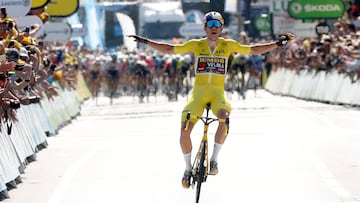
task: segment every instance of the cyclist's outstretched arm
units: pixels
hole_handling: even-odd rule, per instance
[[[137,35],[128,35],[128,37],[132,37],[134,40],[135,41],[140,43],[144,43],[150,46],[158,51],[162,52],[163,53],[170,54],[174,54],[174,46],[170,44],[166,43],[158,42],[148,39],[142,37]]]
[[[294,40],[295,39],[295,35],[291,33],[285,33],[280,36],[278,40],[273,42],[261,44],[257,44],[251,45],[251,54],[253,55],[257,55],[265,53],[270,51],[280,46],[285,46],[290,40]]]

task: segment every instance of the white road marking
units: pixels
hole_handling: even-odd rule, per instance
[[[84,155],[81,159],[72,164],[67,170],[62,178],[60,182],[49,199],[48,203],[60,203],[63,196],[69,187],[73,179],[76,175],[78,171],[89,159],[95,155],[104,148],[99,146],[89,153]]]
[[[352,194],[345,189],[339,182],[333,174],[328,168],[325,163],[323,163],[310,149],[306,149],[306,154],[308,158],[312,163],[325,183],[327,183],[330,188],[341,198],[348,198],[352,196]]]
[[[355,202],[359,203],[359,201],[346,201],[346,199],[351,199],[353,196],[346,188],[342,186],[340,182],[339,182],[331,171],[326,165],[326,164],[319,159],[313,152],[311,149],[306,149],[306,153],[308,158],[312,163],[319,173],[319,174],[325,183],[327,183],[330,188],[336,193],[338,197],[344,200],[343,202],[350,203]],[[347,130],[338,126],[333,122],[329,119],[324,116],[322,116],[311,111],[292,106],[291,104],[283,101],[280,102],[286,106],[290,106],[295,109],[304,113],[306,113],[321,120],[326,126],[335,131],[341,132],[345,130]]]
[[[50,197],[48,203],[56,203],[61,202],[61,200],[66,191],[69,187],[73,178],[75,177],[77,172],[81,167],[84,164],[93,156],[97,154],[103,147],[99,146],[89,153],[84,155],[80,160],[76,161],[73,165],[68,168],[57,187],[54,191],[52,195]],[[99,113],[99,115],[95,117],[87,117],[86,120],[94,120],[107,112],[108,112],[109,108],[103,108]]]

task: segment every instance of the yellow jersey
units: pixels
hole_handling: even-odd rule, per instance
[[[183,44],[175,45],[174,50],[175,54],[180,54],[192,52],[195,58],[195,85],[207,85],[224,86],[225,78],[227,71],[228,60],[231,54],[235,52],[245,54],[250,54],[251,50],[250,46],[246,45],[242,45],[235,41],[231,39],[226,39],[221,37],[218,39],[218,43],[214,51],[211,51],[206,41],[206,38],[197,39],[193,39],[188,41]]]

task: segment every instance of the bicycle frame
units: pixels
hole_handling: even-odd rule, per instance
[[[197,182],[196,193],[196,203],[199,202],[200,191],[202,182],[206,182],[207,177],[209,174],[209,169],[208,146],[208,129],[210,124],[215,121],[221,122],[225,122],[227,129],[226,134],[228,134],[229,128],[229,118],[223,119],[217,118],[213,118],[209,117],[210,104],[208,103],[205,108],[206,110],[206,116],[192,116],[190,112],[187,113],[184,129],[187,130],[188,128],[190,118],[196,118],[200,120],[204,123],[204,127],[203,134],[200,145],[193,163],[192,176],[192,181],[191,185],[194,187]]]

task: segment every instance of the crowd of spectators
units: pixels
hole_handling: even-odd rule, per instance
[[[76,80],[76,72],[78,65],[77,58],[72,55],[73,53],[65,43],[61,45],[43,41],[45,34],[35,38],[36,33],[39,31],[40,25],[36,24],[29,25],[20,30],[16,21],[8,15],[5,8],[1,8],[0,11],[0,100],[0,121],[3,122],[5,118],[16,122],[16,110],[23,105],[40,102],[44,98],[51,99],[59,94],[57,88],[52,82],[57,81],[61,88],[75,88]],[[43,21],[48,20],[43,13],[40,13]]]
[[[278,49],[271,52],[269,54],[266,58],[267,62],[272,64],[275,70],[281,67],[295,70],[298,72],[303,70],[312,71],[336,71],[340,74],[347,74],[351,79],[354,82],[360,78],[360,17],[360,10],[358,6],[352,5],[346,14],[334,22],[333,29],[327,34],[323,34],[316,37],[311,37],[297,38],[297,40],[290,43],[286,49]]]

